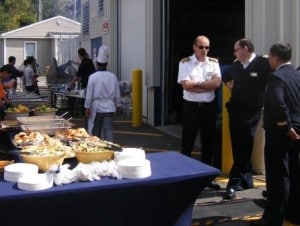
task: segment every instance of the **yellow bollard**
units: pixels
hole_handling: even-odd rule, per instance
[[[134,69],[132,72],[132,126],[135,127],[140,127],[142,124],[142,70],[138,69]]]
[[[233,163],[232,150],[230,134],[229,125],[229,118],[227,110],[225,106],[226,102],[230,99],[231,92],[228,87],[226,87],[223,83],[222,92],[222,119],[222,173],[226,175],[228,175],[230,171],[231,167]]]

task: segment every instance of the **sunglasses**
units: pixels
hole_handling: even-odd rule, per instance
[[[210,47],[208,46],[203,46],[201,45],[196,47],[201,50],[204,49],[208,50]]]

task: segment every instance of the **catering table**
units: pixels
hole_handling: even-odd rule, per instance
[[[129,226],[190,226],[192,223],[192,215],[193,205],[197,197],[203,190],[208,182],[220,174],[219,170],[176,152],[173,151],[150,153],[145,156],[151,161],[152,176],[142,179],[125,179],[119,180],[111,178],[105,177],[98,181],[88,182],[80,182],[64,185],[55,186],[46,190],[32,192],[19,190],[16,183],[8,182],[4,181],[2,174],[0,178],[0,201],[1,225],[5,220],[11,224],[2,224],[5,225],[15,225],[21,223],[24,225],[62,225],[63,222],[69,225]],[[16,216],[9,218],[3,216]]]
[[[21,104],[25,105],[30,108],[33,108],[41,105],[44,104],[48,105],[50,102],[50,98],[47,96],[40,96],[33,92],[18,92],[14,94],[9,94],[8,97],[12,106],[17,106],[15,105]]]
[[[53,99],[51,102],[55,105],[52,105],[61,110],[68,110],[73,117],[76,117],[83,116],[84,109],[83,104],[84,106],[84,96],[81,95],[77,92],[56,92],[54,93],[53,94]]]

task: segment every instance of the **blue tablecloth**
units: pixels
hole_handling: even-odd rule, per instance
[[[219,170],[176,152],[165,152],[146,154],[151,163],[152,174],[150,177],[142,179],[125,179],[119,180],[111,178],[104,178],[98,181],[88,182],[81,182],[64,185],[56,186],[46,190],[30,192],[18,189],[16,183],[6,182],[1,174],[0,185],[0,215],[5,216],[13,214],[15,218],[9,218],[10,225],[14,225],[18,223],[26,223],[33,225],[43,225],[42,221],[48,224],[59,225],[62,221],[57,218],[64,219],[70,225],[128,226],[186,226],[191,225],[192,217],[192,208],[195,200],[205,187],[207,183],[220,174]]]

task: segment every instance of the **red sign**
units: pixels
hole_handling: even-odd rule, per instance
[[[109,24],[108,19],[104,19],[103,22],[103,32],[108,32],[109,30]]]

